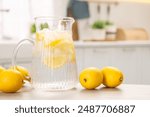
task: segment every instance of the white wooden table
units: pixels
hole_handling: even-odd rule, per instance
[[[79,84],[76,88],[70,90],[64,91],[56,91],[58,92],[43,91],[35,90],[28,86],[26,86],[16,93],[4,93],[0,92],[0,100],[38,100],[106,100],[122,100],[126,99],[137,100],[150,100],[150,85],[129,85],[123,84],[116,88],[114,89],[110,88],[106,88],[101,85],[97,90],[87,90],[83,89]]]

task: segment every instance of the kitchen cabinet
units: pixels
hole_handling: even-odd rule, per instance
[[[106,47],[108,48],[102,47],[104,48],[98,47],[94,48],[94,47],[92,48],[88,48],[84,49],[85,54],[84,55],[84,67],[91,67],[91,66],[95,67],[102,68],[106,66],[113,66],[119,68],[124,73],[125,81],[124,83],[133,83],[138,84],[140,83],[141,73],[140,71],[142,71],[141,68],[141,63],[140,65],[141,59],[141,48],[135,47]],[[145,66],[150,68],[150,66],[147,65]],[[150,57],[150,54],[149,55]]]
[[[14,48],[15,48],[18,42],[12,41],[13,42],[9,42],[3,41],[5,42],[0,42],[0,65],[6,68],[9,68],[12,64],[12,60]],[[31,53],[32,45],[30,44],[24,44],[19,50],[17,56],[17,60],[16,62],[17,64],[25,67],[31,71],[31,65],[32,51]]]
[[[141,71],[141,63],[140,65],[141,59],[141,49],[143,48],[139,47],[118,47],[120,48],[115,48],[113,54],[113,58],[112,56],[113,60],[112,59],[113,63],[112,65],[118,68],[122,71],[123,71],[125,79],[124,83],[126,83],[139,84],[140,82],[140,78],[142,77],[141,74],[140,69]],[[149,67],[150,69],[150,66],[146,66]]]
[[[140,81],[139,81],[141,76],[140,72],[139,72],[141,68],[140,63],[140,48],[132,47],[118,47],[120,48],[113,47],[115,48],[109,47],[111,48],[91,48],[85,49],[85,59],[86,57],[85,61],[84,59],[85,65],[84,67],[88,67],[92,66],[95,67],[102,68],[106,66],[113,66],[118,68],[123,71],[123,72],[125,76],[125,83],[140,83]]]
[[[103,45],[105,44],[101,42],[102,44],[98,43],[100,44],[91,45],[87,43],[87,46],[78,46],[75,48],[80,48],[80,51],[82,51],[83,55],[77,54],[77,59],[79,55],[80,56],[80,60],[84,62],[81,65],[78,60],[77,62],[78,64],[78,68],[82,69],[88,67],[95,67],[102,68],[106,66],[113,66],[119,68],[122,72],[123,70],[124,76],[125,78],[124,83],[129,84],[150,84],[150,71],[149,73],[150,67],[150,61],[149,63],[150,57],[150,45],[146,44],[121,44],[112,44],[112,41],[110,45]]]
[[[91,48],[85,48],[84,50],[85,54],[84,55],[84,67],[92,67],[90,66],[101,68],[105,66],[112,65],[112,59],[113,55],[112,54],[113,48],[102,48],[98,47],[94,48],[95,47]]]
[[[29,70],[30,72],[31,70],[31,58],[21,58],[17,59],[17,65],[23,66]],[[13,65],[12,64],[11,58],[9,59],[0,59],[0,65],[6,68],[8,68]]]
[[[140,79],[140,83],[145,84],[150,84],[150,48],[148,47],[143,47],[141,50],[141,56],[140,54],[141,58],[140,67],[141,65],[140,70],[140,71],[142,78]]]

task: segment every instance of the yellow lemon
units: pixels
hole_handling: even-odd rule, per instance
[[[4,69],[1,65],[0,68],[0,73],[4,71],[5,69],[5,67]]]
[[[103,80],[103,76],[101,72],[98,68],[90,67],[91,68],[87,68],[82,71],[81,72],[79,78],[80,76],[80,82],[83,87],[87,89],[94,89],[102,84]]]
[[[3,71],[0,75],[0,91],[5,92],[12,93],[17,91],[22,87],[23,83],[22,78],[23,80],[23,77],[21,73],[16,70],[8,69],[10,70],[7,70]]]
[[[45,65],[51,68],[58,68],[62,66],[66,63],[67,60],[65,55],[61,55],[57,56],[45,57],[43,62],[44,62]]]
[[[103,77],[104,77],[103,84],[107,87],[113,88],[118,86],[122,83],[123,79],[123,73],[118,69],[114,67],[106,67],[102,69]]]
[[[21,66],[11,66],[10,69],[14,69],[18,71],[24,76],[23,79],[24,80],[25,80],[30,82],[31,80],[30,74],[29,73],[27,69]]]

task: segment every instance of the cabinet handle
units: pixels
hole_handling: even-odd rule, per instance
[[[123,48],[122,50],[125,52],[133,52],[137,50],[134,48]]]
[[[98,53],[107,53],[109,51],[107,50],[94,49],[93,52]]]

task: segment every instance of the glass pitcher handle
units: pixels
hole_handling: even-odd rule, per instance
[[[15,48],[13,52],[12,62],[12,66],[14,70],[16,66],[16,61],[18,52],[20,48],[24,43],[28,42],[32,44],[33,45],[34,45],[34,41],[30,39],[24,39],[20,41]],[[26,80],[30,81],[31,79],[32,78],[27,78],[26,76]]]

